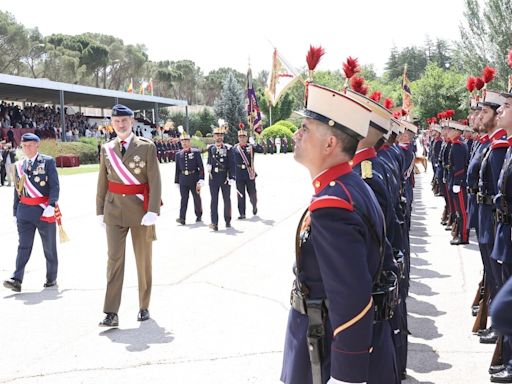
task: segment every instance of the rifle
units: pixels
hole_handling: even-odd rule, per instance
[[[484,291],[483,290],[483,277],[482,279],[478,284],[478,288],[471,306],[472,307],[478,306],[483,296]]]
[[[499,336],[497,340],[496,345],[491,361],[491,366],[499,365],[503,364],[503,335]]]
[[[473,324],[472,332],[475,333],[479,330],[483,330],[487,328],[487,323],[489,300],[489,293],[485,286],[486,280],[486,274],[484,271],[484,276],[482,286],[483,295],[482,293],[482,299],[480,300],[478,313],[475,319],[474,326]]]

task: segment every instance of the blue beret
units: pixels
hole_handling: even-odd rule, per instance
[[[32,133],[26,133],[22,135],[21,140],[22,142],[26,142],[33,141],[40,142],[40,138],[36,135]]]
[[[134,114],[134,112],[129,108],[123,105],[119,104],[116,104],[112,109],[112,116],[133,116]]]

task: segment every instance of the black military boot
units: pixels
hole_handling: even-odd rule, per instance
[[[507,367],[507,368],[497,373],[492,374],[490,378],[491,383],[492,382],[499,383],[512,383],[512,369],[511,367]]]

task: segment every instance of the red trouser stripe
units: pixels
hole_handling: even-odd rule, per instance
[[[468,240],[467,237],[468,237],[467,224],[467,214],[465,204],[464,194],[462,190],[457,193],[459,201],[460,211],[460,212],[462,216],[462,229],[460,230],[461,234],[461,238],[464,242]]]

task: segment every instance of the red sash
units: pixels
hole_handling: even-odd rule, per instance
[[[142,194],[144,198],[143,200],[144,208],[146,212],[148,211],[149,201],[149,185],[148,183],[133,185],[118,183],[109,180],[108,186],[108,190],[113,193],[118,194],[122,194],[133,195]]]

